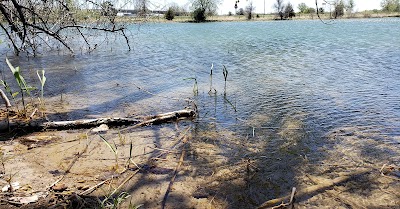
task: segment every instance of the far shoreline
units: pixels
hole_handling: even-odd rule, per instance
[[[207,17],[206,21],[199,23],[225,22],[251,22],[274,21],[279,21],[302,20],[319,20],[317,14],[296,14],[296,17],[289,19],[280,20],[276,15],[272,14],[258,14],[256,17],[256,15],[250,20],[247,19],[245,15],[219,15]],[[196,23],[191,16],[177,16],[172,20],[167,20],[161,15],[157,16],[143,17],[128,17],[130,16],[123,17],[119,17],[118,20],[119,22],[146,23],[146,22],[151,23]],[[336,19],[330,17],[330,13],[320,14],[321,20],[335,20],[358,19],[363,19],[394,18],[400,18],[400,12],[396,13],[388,13],[380,12],[367,11],[363,12],[348,14]]]

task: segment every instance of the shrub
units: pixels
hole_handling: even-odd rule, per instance
[[[206,19],[206,14],[205,9],[199,8],[193,11],[193,18],[195,22],[204,22]]]
[[[236,15],[244,15],[244,13],[245,13],[243,8],[240,8],[236,13]]]
[[[165,19],[169,20],[173,20],[175,16],[175,14],[174,10],[170,7],[165,14]]]
[[[285,19],[295,17],[295,13],[293,7],[290,3],[288,3],[285,8],[284,11],[284,15]]]

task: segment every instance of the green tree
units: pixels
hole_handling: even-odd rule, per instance
[[[236,15],[244,15],[245,13],[243,8],[240,8],[236,13]]]
[[[173,8],[171,7],[170,7],[165,14],[165,19],[169,20],[173,20],[175,16],[175,12]]]
[[[305,12],[306,14],[309,7],[304,3],[300,3],[298,6],[298,8],[301,14],[302,12],[304,14]]]
[[[309,7],[307,11],[308,14],[312,14],[316,13],[316,9],[312,7]],[[323,13],[323,12],[322,11],[322,13]]]
[[[194,21],[197,22],[204,22],[206,19],[206,13],[204,9],[200,8],[199,8],[195,10],[194,10],[192,14],[193,18]]]
[[[219,3],[220,5],[220,0],[192,0],[193,15],[193,19],[197,22],[204,22],[206,19],[206,17],[211,15],[215,14],[218,8]]]
[[[400,12],[400,0],[382,0],[381,3],[382,10],[388,12]]]
[[[338,0],[340,1],[336,1],[334,5],[335,7],[334,13],[334,17],[335,19],[344,15],[344,10],[345,6],[343,0]]]
[[[106,1],[101,4],[101,15],[104,16],[115,17],[117,13],[117,11],[114,6],[110,1]]]
[[[355,4],[354,0],[348,0],[347,4],[346,5],[346,11],[351,14],[351,12],[352,14],[355,6]]]
[[[285,7],[284,12],[284,16],[286,19],[289,18],[295,17],[295,13],[292,5],[289,1]]]

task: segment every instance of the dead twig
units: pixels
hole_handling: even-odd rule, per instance
[[[4,91],[0,89],[0,95],[4,102],[7,108],[10,108],[11,106],[11,104],[8,98],[4,92],[2,92]]]
[[[45,189],[48,190],[50,189],[62,180],[64,180],[62,179],[66,176],[64,175],[61,177]]]
[[[347,175],[338,177],[332,180],[328,179],[318,180],[315,177],[307,176],[314,182],[319,184],[315,185],[303,189],[297,192],[297,199],[306,198],[304,197],[312,196],[319,192],[324,191],[340,183],[342,183],[348,181],[357,176],[359,176],[365,174],[369,172],[370,171],[366,169],[362,169],[362,170],[350,173]],[[258,207],[259,208],[264,208],[273,207],[273,206],[281,203],[288,199],[290,199],[290,196],[287,196],[279,198],[270,200],[265,202]]]
[[[54,186],[64,179],[67,174],[68,174],[73,166],[80,157],[86,152],[91,141],[89,140],[88,135],[88,131],[86,134],[87,142],[84,148],[81,153],[76,154],[74,158],[66,170],[65,170],[63,175],[57,180],[49,186],[48,185],[47,190],[51,189]]]
[[[183,162],[183,159],[186,152],[184,151],[186,150],[182,150],[179,162],[174,172],[174,174],[172,178],[171,179],[165,194],[162,202],[162,209],[166,208],[165,207],[168,196],[176,177]]]
[[[34,116],[38,110],[38,108],[35,108],[33,112],[31,114],[29,118],[32,119],[33,119]]]
[[[183,132],[183,134],[180,134],[178,137],[178,138],[175,143],[171,146],[170,150],[174,149],[174,148],[179,145],[182,140],[186,140],[187,139],[186,137],[189,132],[191,129],[191,127],[186,128]],[[166,153],[160,153],[160,154],[155,157],[155,158],[159,159],[160,157],[160,159],[165,156]],[[186,141],[183,141],[183,143],[186,143]]]
[[[82,151],[77,153],[72,161],[68,167],[65,171],[65,174],[69,173],[71,169],[73,166],[82,155],[86,152],[91,141],[89,139],[85,146],[83,150]],[[86,132],[86,136],[88,140],[88,135]]]
[[[184,158],[186,151],[184,148],[184,146],[182,146],[182,149],[179,161],[175,169],[173,177],[171,179],[165,194],[162,203],[162,209],[164,209],[165,208],[168,196],[171,190],[176,177],[182,164],[183,164]],[[184,133],[182,142],[185,144],[189,141],[188,140],[187,134],[190,129],[190,127],[184,131],[186,132]]]
[[[134,128],[156,124],[164,123],[166,122],[179,120],[181,118],[190,118],[194,116],[195,114],[193,110],[179,110],[181,111],[177,111],[165,113],[153,116],[147,117],[147,120],[146,120],[135,125],[129,128]]]
[[[114,196],[117,192],[119,192],[122,187],[123,186],[138,173],[141,169],[138,169],[136,170],[123,181],[105,200],[102,201],[106,202],[109,198]]]
[[[296,187],[294,187],[293,186],[292,191],[289,202],[287,203],[283,203],[283,201],[280,205],[272,207],[270,208],[272,209],[276,209],[288,207],[288,206],[293,205],[295,199],[294,198],[296,191]]]
[[[5,199],[0,199],[0,202],[5,202],[9,204],[19,206],[23,205],[23,203],[17,202],[16,201],[12,201]]]
[[[79,192],[79,196],[84,196],[89,194],[95,190],[96,189],[103,185],[105,183],[111,180],[113,178],[108,178],[110,179],[107,179],[95,185],[80,193]]]
[[[400,179],[398,178],[397,178],[390,176],[389,176],[384,173],[387,173],[396,169],[395,166],[391,165],[384,164],[381,168],[380,171],[381,176],[394,180],[400,181]],[[385,169],[385,168],[387,168],[386,172]],[[400,168],[397,169],[400,171]]]

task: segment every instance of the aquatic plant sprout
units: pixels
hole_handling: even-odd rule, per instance
[[[197,79],[194,77],[190,77],[192,78],[186,78],[182,80],[194,80],[193,91],[194,95],[197,96],[198,94],[198,86]]]
[[[104,142],[110,149],[114,154],[115,155],[115,159],[116,165],[115,170],[118,170],[118,148],[114,141],[113,142],[114,146],[109,143],[103,136],[99,134],[100,137]]]
[[[15,67],[11,64],[7,58],[6,57],[6,62],[8,66],[13,74],[15,79],[16,80],[21,92],[23,106],[24,110],[24,114],[26,114],[26,110],[24,96],[24,91],[29,95],[30,95],[30,91],[35,89],[34,87],[28,86],[25,80],[20,71],[20,69],[19,67]],[[14,93],[16,97],[17,94]]]
[[[45,74],[45,70],[41,70],[41,74],[40,76],[39,71],[37,71],[37,75],[41,84],[41,88],[40,90],[41,94],[40,95],[40,99],[43,100],[44,88],[44,87],[46,80]]]

